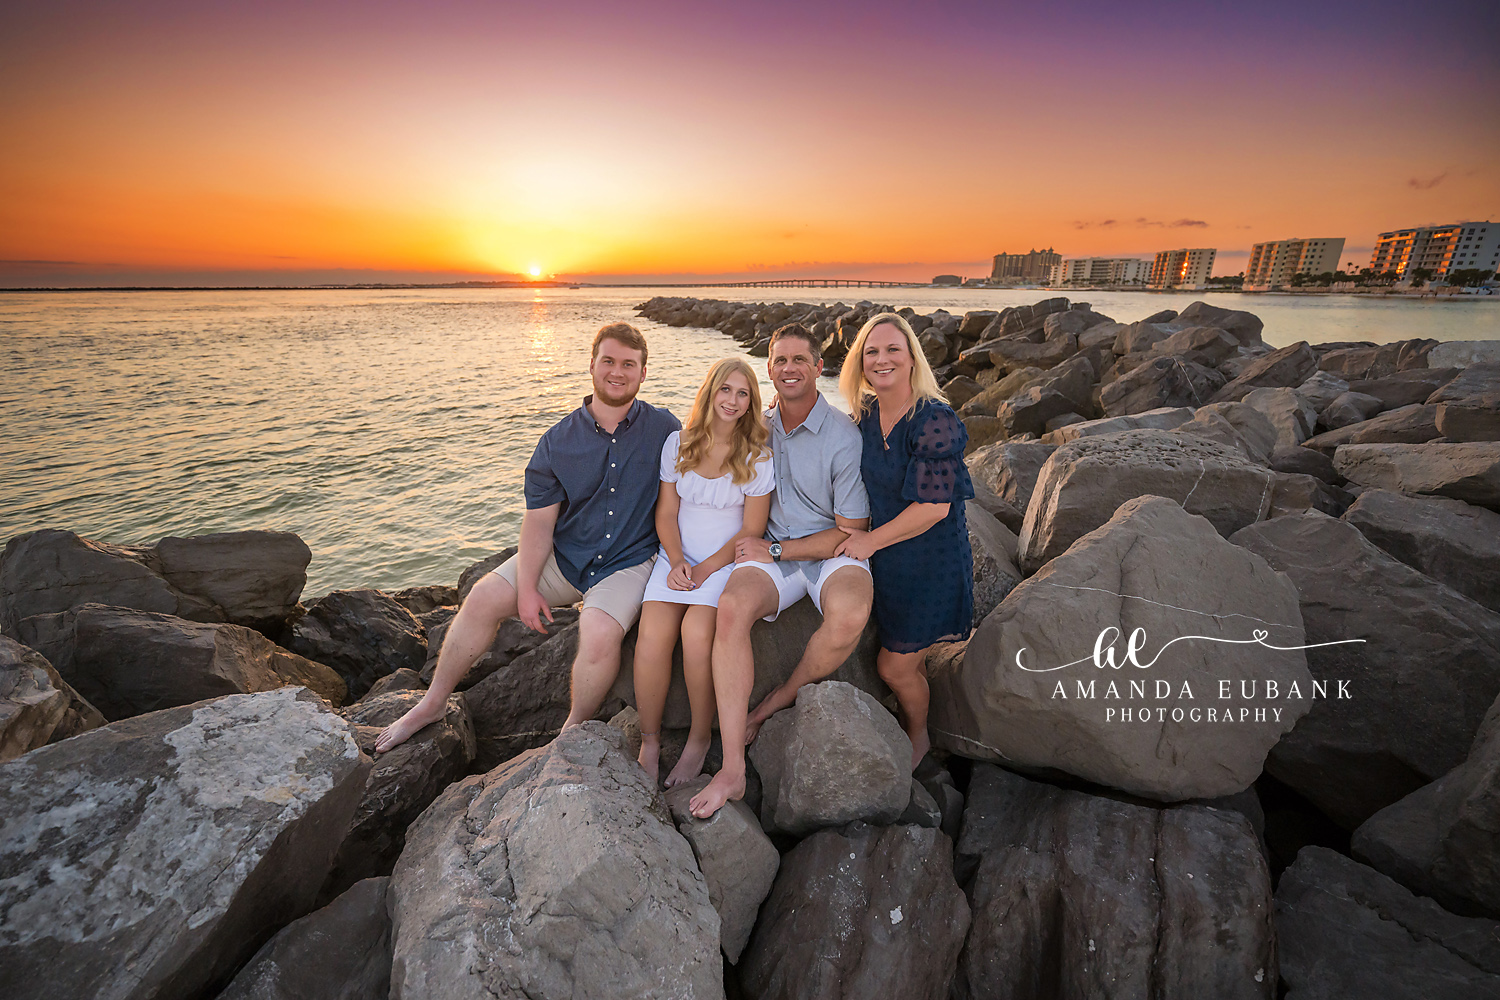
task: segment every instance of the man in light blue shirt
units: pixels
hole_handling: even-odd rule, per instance
[[[745,747],[769,715],[794,703],[799,687],[830,675],[849,657],[865,628],[874,596],[868,561],[833,555],[851,531],[867,528],[870,508],[861,475],[862,437],[853,420],[830,405],[815,388],[823,367],[820,341],[799,324],[788,324],[772,334],[767,365],[778,396],[767,416],[777,480],[765,539],[740,539],[736,544],[736,566],[719,602],[712,665],[724,757],[722,769],[689,805],[698,818],[710,816],[729,800],[743,797],[745,785]],[[803,596],[809,596],[824,618],[791,676],[748,713],[755,675],[750,631],[756,619],[772,620]]]

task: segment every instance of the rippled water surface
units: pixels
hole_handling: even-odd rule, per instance
[[[146,542],[168,535],[259,528],[295,531],[312,547],[308,595],[346,587],[453,583],[464,565],[514,541],[521,520],[523,468],[540,433],[579,404],[590,388],[586,370],[592,334],[604,323],[634,317],[633,305],[654,293],[643,289],[23,293],[0,295],[0,539],[40,527],[65,527],[107,542]],[[1500,302],[1421,302],[1213,294],[1210,302],[1261,314],[1267,342],[1500,338]],[[717,331],[663,328],[643,321],[651,352],[643,397],[683,415],[708,365],[739,346]],[[759,301],[853,302],[865,296],[926,312],[941,307],[953,312],[1034,302],[1046,291],[683,289],[670,292]],[[1100,311],[1126,322],[1192,301],[1192,294],[1076,293]]]

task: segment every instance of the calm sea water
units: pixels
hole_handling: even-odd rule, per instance
[[[454,583],[463,566],[514,541],[521,516],[523,468],[540,433],[579,404],[590,388],[586,370],[592,334],[604,323],[634,317],[633,306],[655,292],[646,289],[27,293],[0,295],[0,540],[39,527],[63,527],[106,542],[150,542],[167,535],[259,528],[295,531],[313,548],[307,595],[342,588]],[[1500,302],[1422,302],[1213,294],[1208,301],[1261,314],[1267,342],[1280,346],[1297,340],[1500,339]],[[722,333],[643,324],[652,348],[643,396],[683,416],[708,365],[739,346]],[[1048,292],[919,289],[870,290],[710,289],[669,292],[754,301],[854,302],[865,297],[926,312],[942,307],[953,313],[1037,301]],[[1191,294],[1075,293],[1100,311],[1127,322],[1193,301]]]

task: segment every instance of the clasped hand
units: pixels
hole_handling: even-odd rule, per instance
[[[685,560],[674,565],[667,578],[668,585],[672,590],[687,591],[696,589],[698,583],[694,578],[694,566]]]
[[[868,560],[878,548],[871,537],[871,532],[863,530],[840,528],[848,532],[848,537],[835,548],[834,555],[861,560]]]

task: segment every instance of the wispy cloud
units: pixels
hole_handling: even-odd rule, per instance
[[[1439,185],[1449,175],[1446,171],[1427,179],[1417,178],[1410,178],[1407,183],[1410,188],[1417,190],[1429,190]]]
[[[1097,221],[1075,220],[1073,224],[1075,229],[1081,230],[1096,229],[1105,229],[1119,227],[1142,228],[1207,228],[1210,224],[1203,220],[1182,218],[1172,221],[1153,220],[1145,217],[1137,217],[1136,219],[1123,223],[1113,218]]]

